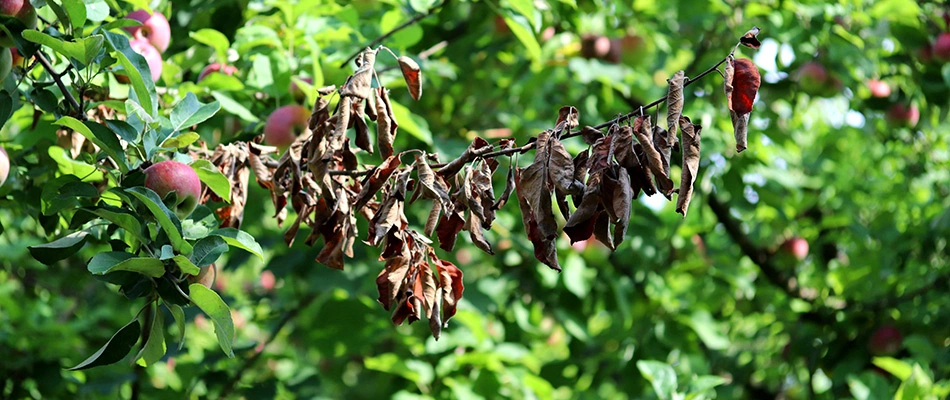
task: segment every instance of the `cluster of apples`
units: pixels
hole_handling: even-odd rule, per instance
[[[149,65],[152,81],[158,81],[161,75],[163,67],[162,53],[167,50],[170,43],[170,26],[166,17],[160,12],[149,13],[148,11],[139,9],[128,14],[125,18],[139,21],[141,25],[124,28],[132,37],[129,44],[133,50],[143,56]],[[124,77],[119,81],[125,81]]]

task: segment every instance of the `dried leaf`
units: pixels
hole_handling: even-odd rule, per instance
[[[751,113],[754,100],[760,85],[760,75],[757,68],[752,60],[741,58],[735,60],[734,65],[735,69],[732,86],[733,86],[733,91],[731,99],[731,109],[740,115]]]
[[[433,204],[429,214],[428,215],[424,229],[424,234],[427,236],[431,236],[435,231],[436,227],[441,215],[442,207],[440,202],[436,201]]]
[[[357,195],[353,208],[358,211],[365,206],[369,200],[373,198],[395,171],[400,164],[399,158],[391,155],[381,164],[375,168],[373,172],[364,180],[361,192]]]
[[[589,145],[593,145],[596,141],[605,135],[599,130],[589,126],[584,126],[586,127],[582,128],[581,135],[584,142]]]
[[[747,149],[747,138],[748,124],[751,114],[744,114],[740,116],[734,111],[730,111],[730,114],[734,128],[734,135],[736,142],[736,148],[737,152],[741,152]]]
[[[466,150],[457,158],[447,163],[439,170],[438,174],[447,179],[455,175],[467,164],[474,160],[478,157],[492,150],[493,148],[487,141],[480,137],[476,137]]]
[[[388,91],[383,87],[379,87],[375,92],[375,98],[377,117],[377,146],[379,147],[381,156],[385,157],[389,157],[393,155],[393,143],[397,132],[398,124],[394,116],[388,96]]]
[[[522,182],[518,187],[519,197],[523,196],[527,200],[539,227],[540,233],[546,238],[557,237],[557,226],[551,205],[551,200],[554,189],[558,189],[566,193],[574,193],[582,187],[580,183],[575,184],[572,159],[558,139],[552,137],[550,131],[544,131],[537,136],[535,161],[523,171]]]
[[[564,106],[559,109],[555,130],[555,136],[560,136],[562,131],[569,131],[573,128],[579,126],[579,112],[574,106]]]
[[[618,244],[624,241],[625,236],[629,222],[631,211],[631,203],[634,195],[626,169],[620,168],[616,168],[618,175],[616,179],[618,185],[612,190],[613,194],[613,203],[616,216],[612,242]]]
[[[337,87],[333,86],[328,86],[318,90],[319,95],[314,103],[311,116],[308,123],[309,130],[314,130],[319,126],[324,124],[330,118],[329,109],[329,100],[327,99],[327,95],[335,91]]]
[[[409,265],[408,250],[406,252],[388,259],[384,268],[376,278],[376,282],[379,295],[378,300],[385,310],[389,311],[392,307],[401,291],[404,281],[409,270]]]
[[[442,318],[443,326],[447,326],[447,322],[456,314],[456,307],[458,302],[462,297],[464,289],[462,271],[450,262],[438,259],[430,249],[430,259],[434,259],[440,277],[439,287],[441,291],[442,303]]]
[[[739,40],[742,45],[755,49],[757,49],[762,45],[757,38],[757,36],[760,32],[760,28],[753,26],[753,28],[746,32]]]
[[[610,234],[609,227],[609,216],[605,213],[600,213],[597,217],[594,223],[594,237],[611,250],[616,250],[616,245],[613,240],[613,236]]]
[[[653,139],[654,147],[661,156],[662,168],[665,176],[670,176],[670,162],[672,151],[672,146],[670,146],[669,135],[668,131],[656,124],[653,128]]]
[[[404,211],[405,202],[394,190],[385,199],[369,224],[367,243],[373,246],[378,245],[381,239],[393,230],[402,230],[406,228],[408,224]]]
[[[413,99],[418,101],[421,96],[422,90],[422,78],[419,65],[412,59],[405,56],[400,56],[397,60],[411,96]]]
[[[332,208],[332,212],[328,220],[319,226],[320,233],[324,238],[324,247],[317,256],[316,261],[335,269],[344,269],[343,256],[353,257],[352,246],[355,241],[356,233],[356,220],[349,206],[349,200],[346,191],[339,187],[334,197],[338,200]]]
[[[507,175],[505,187],[500,197],[496,201],[492,208],[492,209],[496,211],[501,209],[507,202],[510,195],[514,189],[514,171],[515,167],[510,167]]]
[[[664,166],[662,155],[656,149],[653,142],[654,131],[651,125],[649,116],[640,116],[635,122],[632,130],[641,146],[642,151],[646,162],[652,172],[657,184],[660,193],[669,198],[672,192],[674,184],[668,176]],[[666,169],[669,169],[667,164]]]
[[[453,250],[458,234],[463,228],[465,224],[465,220],[461,213],[464,212],[464,206],[456,202],[456,207],[454,207],[454,211],[450,213],[444,213],[440,218],[436,231],[440,246],[443,250],[449,251]]]
[[[725,97],[727,101],[728,109],[733,111],[732,96],[734,90],[733,83],[735,71],[735,65],[734,67],[735,59],[733,55],[729,55],[725,63],[723,74],[724,80],[723,85]]]
[[[570,217],[565,225],[564,230],[573,243],[589,239],[594,228],[594,223],[596,219],[603,210],[603,201],[602,184],[604,177],[604,173],[610,165],[613,155],[613,139],[617,136],[611,135],[599,140],[593,147],[593,151],[587,162],[588,178],[583,198],[575,211]]]
[[[555,270],[561,271],[561,267],[558,263],[554,237],[548,237],[542,234],[539,227],[533,211],[525,195],[525,191],[522,184],[522,174],[520,169],[517,169],[515,175],[515,183],[517,195],[522,214],[522,220],[529,238],[533,244],[535,257],[540,261]]]
[[[675,73],[673,77],[668,80],[669,84],[669,88],[667,98],[667,103],[668,107],[667,116],[668,129],[669,133],[668,138],[668,143],[671,148],[676,141],[677,124],[682,113],[684,101],[683,91],[686,78],[685,72],[681,70]]]
[[[693,192],[693,186],[698,173],[700,157],[700,142],[702,126],[693,124],[688,117],[683,116],[680,120],[680,125],[683,135],[683,168],[680,186],[677,199],[676,212],[681,213],[685,219]]]
[[[352,113],[351,122],[356,131],[355,144],[361,149],[371,154],[375,152],[374,151],[370,138],[369,129],[365,120],[364,105],[363,107],[364,100],[360,100],[352,103]]]
[[[441,208],[447,213],[451,213],[453,209],[453,205],[449,197],[448,188],[445,182],[441,177],[436,175],[429,165],[425,152],[421,155],[417,154],[415,162],[420,192],[423,198],[434,199],[441,204]]]
[[[344,98],[354,96],[363,99],[369,98],[372,94],[372,84],[377,50],[368,48],[361,54],[362,62],[356,71],[348,79],[342,87],[340,93]]]

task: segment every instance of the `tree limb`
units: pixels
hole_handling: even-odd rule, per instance
[[[340,66],[340,68],[345,68],[347,64],[359,55],[367,47],[374,47],[394,34],[416,23],[432,14],[446,4],[448,0],[445,0],[440,3],[433,6],[423,13],[418,14],[409,20],[391,30],[375,39],[365,46],[361,47],[358,51],[349,56]]]
[[[84,121],[88,119],[79,103],[71,93],[63,82],[62,79],[68,69],[63,71],[62,73],[57,73],[53,68],[50,62],[42,52],[38,51],[35,55],[36,60],[42,65],[53,78],[55,82],[60,89],[66,99],[75,111],[80,119]]]

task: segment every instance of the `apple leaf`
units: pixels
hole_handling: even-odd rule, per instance
[[[421,96],[422,90],[422,77],[419,65],[411,58],[402,55],[398,60],[399,65],[411,96],[413,99],[418,101]]]
[[[741,58],[734,61],[734,73],[732,85],[733,89],[731,101],[732,110],[736,112],[740,116],[751,112],[754,100],[760,85],[760,75],[758,70],[754,63],[749,59]]]
[[[230,203],[231,195],[231,190],[230,183],[227,177],[223,175],[217,167],[207,160],[199,159],[190,164],[195,171],[202,183],[203,183],[224,201]]]
[[[219,61],[227,60],[227,51],[230,46],[230,42],[225,35],[218,31],[210,28],[205,28],[194,32],[189,32],[189,36],[194,40],[198,42],[209,46],[214,49]]]
[[[135,358],[140,366],[149,366],[160,360],[165,354],[167,349],[164,334],[164,314],[158,310],[157,303],[152,303],[153,310],[152,311],[153,318],[148,338]]]
[[[215,90],[210,93],[220,104],[223,109],[249,122],[260,122],[259,118],[244,106],[226,94],[219,91]]]
[[[126,73],[129,78],[137,101],[149,116],[153,116],[157,115],[157,109],[158,101],[157,94],[148,64],[144,57],[137,53],[130,47],[128,38],[121,34],[110,32],[104,32],[106,40],[115,52],[115,56],[123,67]],[[145,80],[143,77],[149,77]]]
[[[141,332],[141,327],[139,321],[135,319],[115,333],[105,345],[85,360],[77,365],[67,370],[72,371],[81,370],[99,366],[112,364],[119,361],[126,356],[138,340]]]
[[[636,364],[641,373],[652,385],[657,395],[661,398],[676,398],[677,381],[676,374],[673,368],[669,365],[660,361],[648,360],[639,360]]]
[[[199,283],[189,285],[190,296],[193,302],[206,314],[211,318],[218,341],[221,348],[228,357],[234,357],[232,346],[235,334],[233,323],[229,309],[227,305],[216,292]]]
[[[148,276],[157,278],[165,274],[164,262],[156,258],[146,257],[137,257],[133,254],[124,252],[106,252],[96,254],[88,263],[87,268],[90,273],[101,275],[115,271],[127,271],[141,273]]]
[[[133,188],[125,189],[125,192],[132,195],[142,202],[151,212],[167,235],[174,249],[182,254],[190,254],[192,250],[191,245],[186,242],[183,237],[181,223],[177,215],[166,207],[156,192],[144,187],[135,187]]]
[[[80,29],[85,24],[86,18],[86,7],[83,1],[79,0],[64,0],[62,5],[66,12],[70,26],[74,29]]]
[[[130,234],[136,239],[143,243],[147,241],[142,234],[142,221],[135,215],[121,208],[105,204],[103,204],[93,209],[86,210],[100,217],[109,221],[123,229]]]
[[[233,228],[222,228],[210,232],[208,235],[212,235],[220,237],[230,246],[245,250],[258,257],[263,261],[264,260],[261,246],[257,242],[255,238],[246,232]]]
[[[49,35],[36,30],[27,29],[22,32],[23,38],[31,42],[46,46],[67,57],[73,58],[85,65],[90,64],[99,53],[103,46],[104,39],[102,35],[93,35],[83,38],[78,38],[73,41],[66,41]]]
[[[759,41],[756,36],[760,33],[760,28],[753,26],[753,28],[748,31],[739,39],[741,44],[754,49],[758,49],[761,45]]]
[[[182,349],[184,343],[185,327],[186,322],[184,312],[181,306],[174,304],[163,302],[171,313],[175,320],[176,326],[178,330],[178,352]]]
[[[88,238],[88,233],[84,231],[78,231],[49,243],[40,245],[29,246],[29,250],[32,256],[38,261],[46,265],[51,265],[72,255],[79,251],[84,245]]]
[[[191,261],[196,265],[202,266],[209,265],[214,262],[223,254],[228,251],[228,246],[226,241],[221,237],[212,235],[204,238],[195,243],[193,252],[191,255]]]
[[[183,99],[176,104],[171,112],[170,119],[175,132],[200,123],[210,118],[221,109],[220,102],[216,101],[206,104],[199,102],[194,93],[188,92]]]
[[[186,257],[182,255],[174,255],[171,259],[179,268],[183,272],[190,275],[198,275],[200,272],[200,268],[193,263]]]

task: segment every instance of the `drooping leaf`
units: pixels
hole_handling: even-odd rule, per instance
[[[514,189],[514,173],[515,167],[511,166],[509,169],[507,174],[505,187],[501,195],[497,199],[495,203],[492,207],[493,210],[497,211],[501,209],[507,203],[509,198],[511,194]]]
[[[377,118],[377,144],[383,157],[390,157],[393,153],[393,142],[397,132],[398,124],[393,113],[393,109],[388,97],[388,91],[383,87],[379,87],[375,92],[375,99]]]
[[[739,40],[742,45],[755,49],[757,49],[762,45],[757,38],[757,36],[760,32],[760,28],[753,26],[753,28],[746,32]]]
[[[702,126],[693,124],[688,117],[682,116],[679,124],[683,134],[683,168],[676,206],[676,212],[681,213],[685,219],[693,192],[693,186],[698,173],[700,154],[700,142]]]
[[[140,273],[154,278],[161,277],[165,272],[164,263],[160,260],[156,258],[146,257],[137,257],[133,254],[124,252],[103,252],[95,255],[87,264],[87,268],[90,273],[101,275],[116,271],[127,271]]]
[[[224,353],[230,357],[234,356],[232,344],[235,336],[235,332],[230,310],[226,304],[217,293],[200,283],[194,283],[189,285],[189,296],[195,304],[206,314],[211,318],[214,326],[214,330],[220,346]]]
[[[138,319],[135,319],[123,327],[112,336],[106,344],[85,360],[77,365],[67,370],[72,371],[82,370],[98,366],[113,364],[121,360],[127,355],[138,340],[141,332],[141,327]]]
[[[661,156],[663,174],[669,177],[670,173],[670,162],[672,151],[672,147],[670,143],[669,136],[670,135],[668,131],[658,125],[654,125],[653,130],[653,139],[654,147]]]
[[[447,213],[453,212],[453,206],[448,191],[449,189],[441,175],[437,175],[431,168],[425,155],[426,154],[416,155],[415,164],[418,178],[417,182],[423,198],[435,199],[439,203],[442,210]]]
[[[556,234],[553,236],[544,235],[541,231],[533,210],[526,195],[527,193],[522,182],[522,177],[523,173],[519,167],[515,174],[515,186],[520,208],[521,208],[523,224],[530,240],[533,244],[535,257],[540,261],[556,271],[562,271],[558,262],[555,241]],[[550,201],[548,201],[548,209],[550,209]]]
[[[540,233],[544,238],[551,239],[557,236],[557,227],[551,204],[551,199],[555,189],[568,193],[576,193],[584,186],[574,180],[573,161],[570,155],[564,148],[560,141],[553,137],[551,131],[544,131],[537,135],[535,161],[528,167],[523,170],[520,184],[518,185],[519,195],[527,201]]]
[[[61,260],[65,259],[79,251],[83,247],[87,240],[89,235],[87,231],[78,231],[46,244],[29,246],[29,250],[34,259],[46,265],[51,265]]]
[[[149,366],[160,360],[165,354],[167,350],[164,334],[164,314],[159,311],[157,303],[153,302],[149,307],[153,308],[152,313],[152,319],[148,336],[147,341],[143,344],[141,349],[135,358],[143,366]]]
[[[404,56],[400,56],[397,60],[411,96],[413,99],[418,101],[421,96],[422,90],[422,77],[419,65],[411,58]]]
[[[589,126],[585,126],[581,131],[581,135],[584,142],[589,145],[594,145],[598,140],[604,136],[603,132],[599,130]]]
[[[579,113],[576,107],[570,106],[564,106],[559,109],[558,116],[555,126],[555,130],[559,135],[561,131],[569,131],[573,128],[579,126]]]
[[[362,189],[355,199],[353,209],[358,211],[364,207],[376,194],[393,174],[401,163],[398,156],[390,155],[364,180]]]
[[[737,152],[741,152],[747,149],[747,145],[748,125],[751,113],[739,115],[734,111],[730,111],[730,115],[734,128],[734,135],[736,142],[736,148]]]
[[[359,57],[359,67],[341,88],[340,94],[345,97],[354,96],[363,99],[367,99],[372,95],[371,91],[375,65],[377,50],[366,48]],[[343,111],[343,106],[340,110]]]
[[[679,121],[683,109],[684,99],[683,93],[684,85],[686,79],[685,72],[681,70],[676,72],[673,77],[668,80],[669,86],[667,98],[667,116],[668,130],[669,134],[667,138],[670,148],[677,142],[677,128]]]
[[[356,132],[355,144],[361,149],[371,154],[375,153],[370,139],[369,129],[365,119],[365,115],[363,103],[369,100],[360,100],[352,104],[352,111],[351,124]]]
[[[447,326],[448,321],[456,314],[456,309],[458,302],[462,297],[464,289],[463,280],[463,274],[460,269],[450,262],[438,259],[432,252],[429,258],[435,260],[436,265],[439,275],[439,288],[441,292],[442,314],[442,319],[443,327]]]
[[[648,166],[652,172],[655,179],[660,193],[669,198],[672,192],[674,184],[668,176],[664,166],[662,155],[657,150],[653,142],[654,131],[651,125],[649,116],[641,116],[636,119],[634,126],[631,130],[640,144]],[[667,164],[666,169],[669,169]]]
[[[379,295],[378,300],[385,310],[390,311],[400,294],[404,279],[409,270],[408,249],[404,253],[388,259],[384,268],[377,277],[376,282]]]
[[[754,63],[749,59],[741,58],[735,60],[734,65],[733,89],[731,105],[733,111],[740,115],[746,114],[752,112],[753,103],[760,85],[760,75],[758,70]]]

